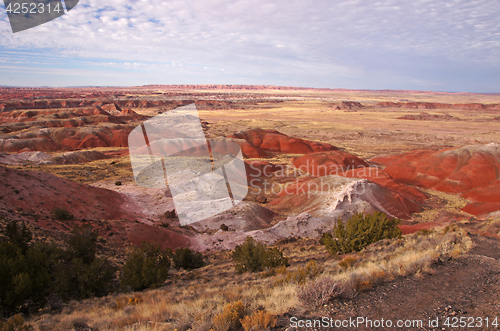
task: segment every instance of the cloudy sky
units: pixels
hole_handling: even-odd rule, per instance
[[[446,1],[410,0],[365,1],[361,0],[245,0],[80,0],[79,4],[67,14],[43,25],[13,34],[4,7],[0,5],[0,85],[33,86],[74,86],[103,85],[113,86],[155,84],[252,84],[363,89],[404,89],[465,92],[487,92],[500,93],[500,0],[450,0]]]

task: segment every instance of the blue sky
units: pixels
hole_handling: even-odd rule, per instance
[[[360,89],[404,89],[442,91],[500,93],[500,0],[403,1],[399,0],[368,1],[278,0],[229,1],[225,0],[107,0],[80,0],[78,6],[64,16],[40,26],[13,35],[4,7],[0,5],[0,85],[33,86],[113,86],[155,84],[253,84]]]

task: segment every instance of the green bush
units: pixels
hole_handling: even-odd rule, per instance
[[[8,241],[22,249],[24,254],[28,248],[28,244],[32,239],[32,234],[26,226],[25,222],[22,223],[22,227],[18,229],[17,222],[11,221],[6,227],[6,234],[8,238]]]
[[[115,287],[114,281],[116,269],[110,264],[108,260],[100,258],[94,258],[91,263],[87,264],[80,258],[74,258],[68,263],[61,265],[58,271],[57,280],[55,284],[54,293],[64,300],[89,298],[97,296],[103,296],[113,291]]]
[[[137,291],[143,290],[147,288],[160,286],[166,279],[168,275],[168,270],[171,264],[169,257],[169,252],[166,250],[162,250],[160,246],[145,242],[143,242],[140,248],[135,248],[129,255],[123,269],[121,280],[122,286]]]
[[[82,259],[84,263],[88,264],[92,263],[95,257],[97,249],[97,240],[99,236],[97,231],[93,231],[91,224],[86,224],[84,225],[75,227],[72,231],[72,235],[68,242],[69,246],[69,252],[71,256],[71,259],[76,258]]]
[[[173,261],[177,269],[181,268],[188,269],[194,269],[202,267],[204,265],[203,256],[200,252],[195,252],[187,248],[180,248],[175,251],[173,257]]]
[[[383,213],[379,212],[366,215],[358,213],[348,220],[345,227],[340,218],[333,230],[333,236],[325,235],[322,237],[322,241],[331,254],[348,253],[354,251],[359,251],[374,242],[384,239],[389,239],[396,238],[401,236],[401,231],[397,225],[401,222],[395,218],[390,219]]]
[[[72,230],[72,235],[68,242],[69,246],[68,250],[64,252],[63,261],[59,267],[56,276],[57,281],[54,283],[53,293],[65,300],[74,299],[80,299],[106,295],[114,289],[115,272],[116,270],[107,259],[100,258],[96,257],[97,247],[98,232],[93,230],[90,224],[76,227]]]
[[[32,312],[45,305],[49,296],[64,300],[85,298],[104,295],[114,289],[115,270],[106,259],[96,258],[96,241],[97,235],[90,226],[75,229],[69,243],[69,249],[65,251],[54,244],[40,243],[31,243],[32,235],[24,224],[20,229],[16,223],[9,223],[6,233],[9,240],[0,244],[0,314],[7,315],[18,312]]]
[[[51,276],[56,268],[56,261],[54,257],[55,248],[47,244],[40,243],[29,246],[32,235],[26,227],[18,228],[16,223],[12,222],[8,226],[7,232],[9,240],[0,244],[0,313],[7,314],[11,314],[17,312],[28,312],[41,307],[45,304],[47,295],[50,293],[50,287],[52,283],[52,278]]]
[[[233,261],[236,262],[235,268],[238,273],[241,273],[249,271],[254,272],[260,271],[264,268],[274,268],[280,266],[284,266],[288,265],[288,260],[283,256],[283,252],[277,248],[267,248],[267,246],[254,240],[252,237],[248,236],[243,244],[236,246],[232,254]]]
[[[52,217],[56,220],[73,220],[74,218],[74,216],[67,210],[65,208],[55,207],[51,212]]]

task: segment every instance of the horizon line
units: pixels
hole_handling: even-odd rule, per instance
[[[26,86],[4,85],[0,85],[0,89],[14,88],[17,89],[57,89],[92,88],[96,89],[107,88],[123,89],[128,88],[138,89],[143,88],[153,88],[157,89],[161,88],[182,89],[200,89],[205,90],[228,89],[269,90],[308,90],[331,91],[358,92],[374,92],[397,93],[414,93],[437,94],[473,94],[496,95],[500,95],[500,92],[486,92],[442,91],[420,90],[388,89],[360,89],[338,88],[316,87],[288,86],[253,84],[148,84],[146,85],[125,85],[121,86],[105,85],[59,86]]]

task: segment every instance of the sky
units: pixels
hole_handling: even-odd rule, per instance
[[[4,6],[0,5],[0,85],[15,86],[134,86],[150,84],[244,84],[357,89],[399,89],[460,92],[500,93],[500,0],[457,0],[439,1],[417,0],[348,1],[326,0],[231,0],[80,0],[79,4],[66,14],[45,24],[17,33],[12,32]]]

